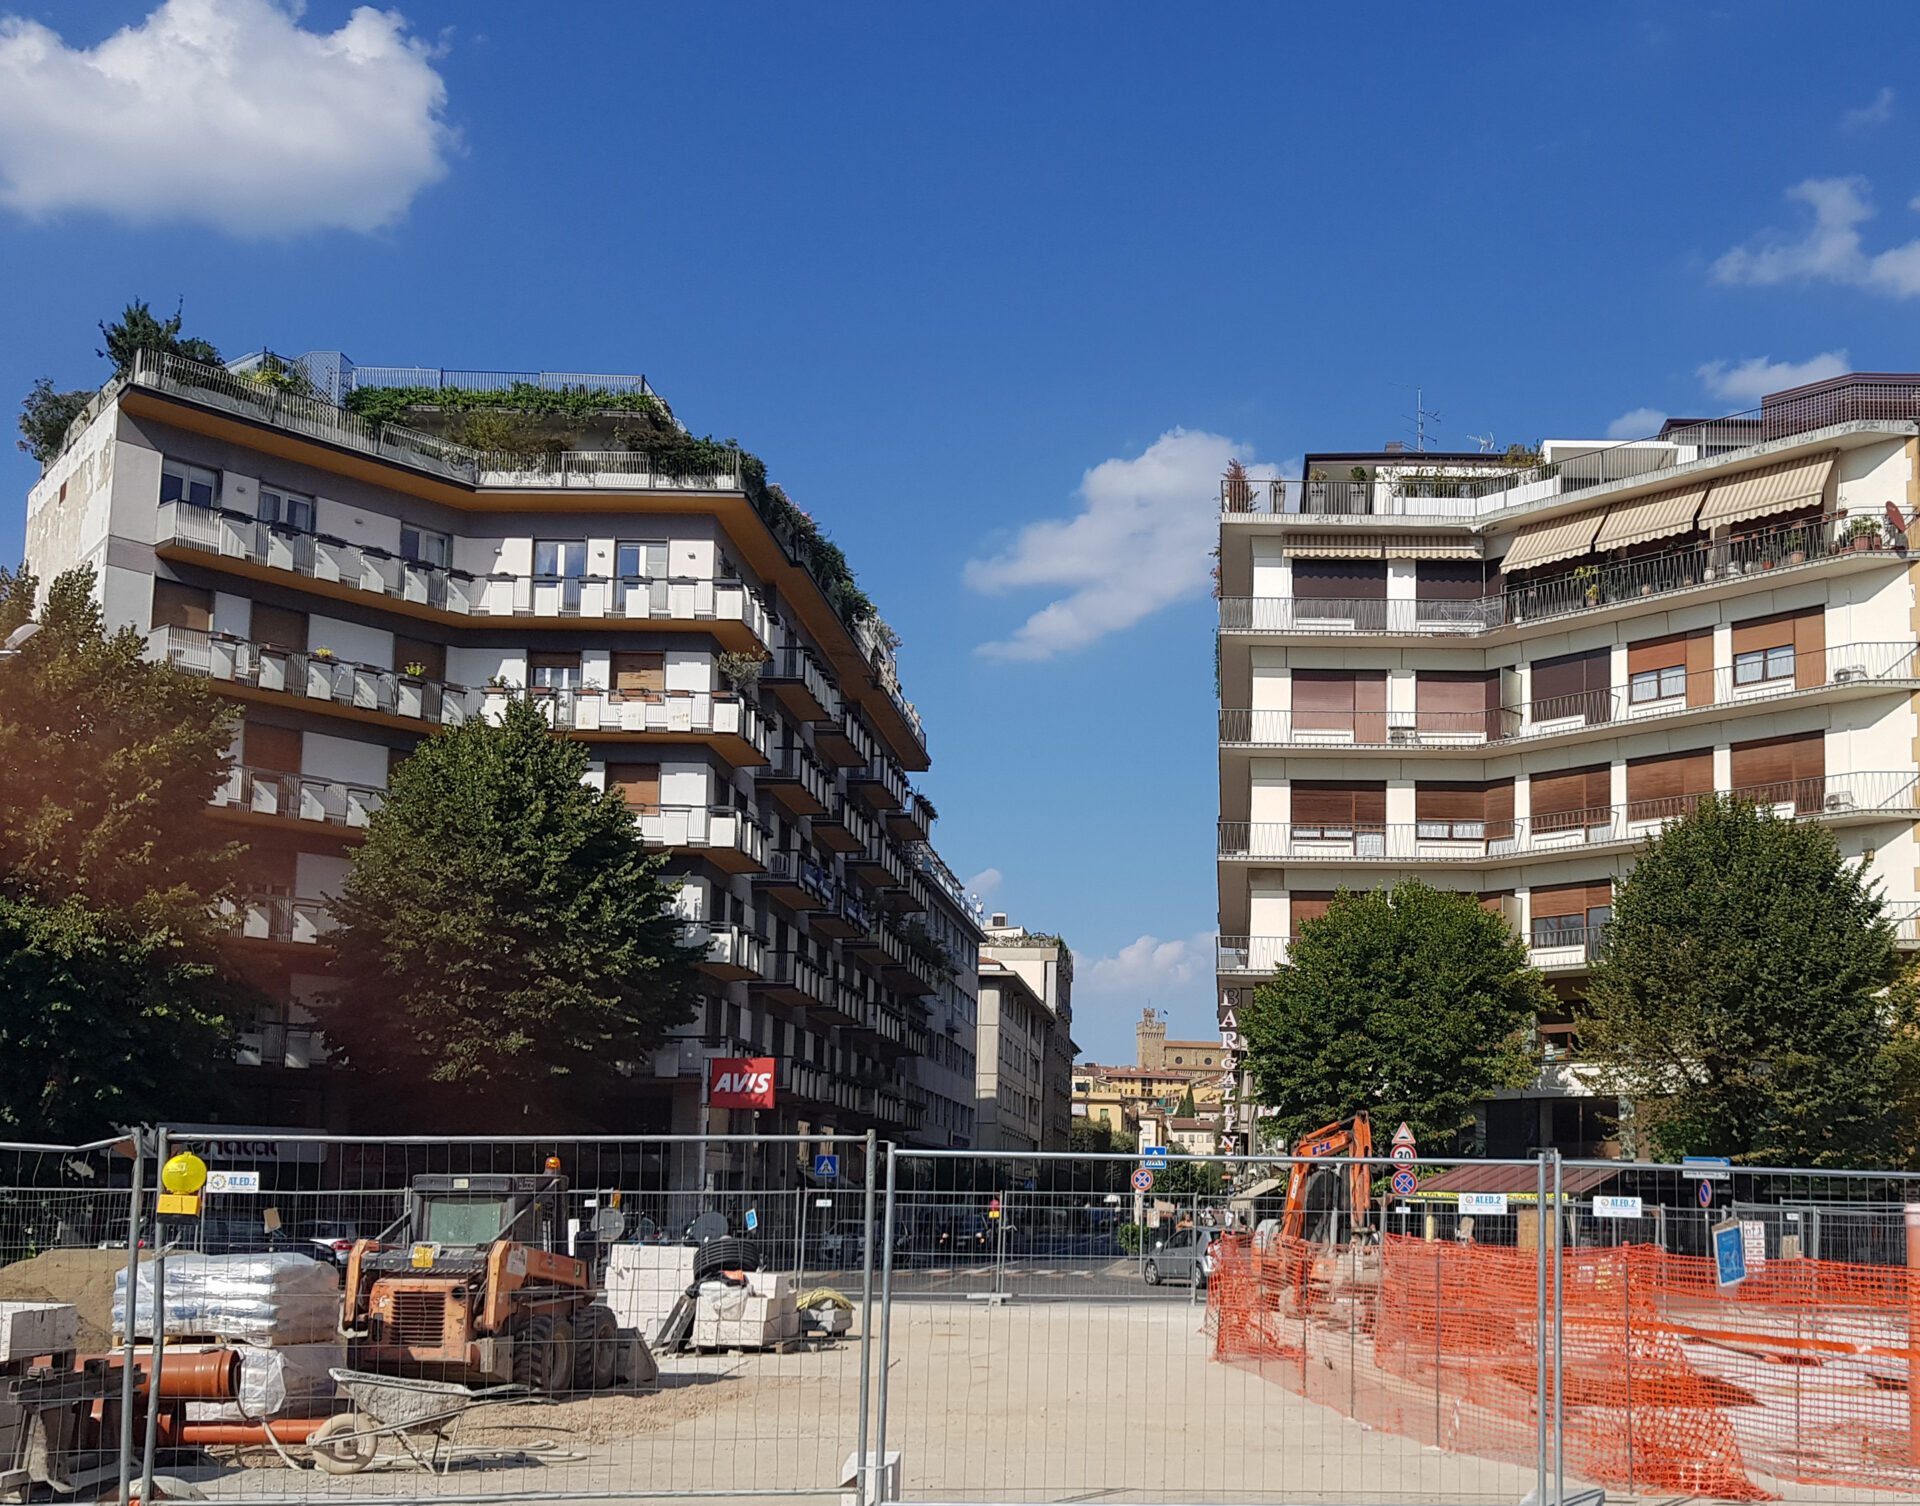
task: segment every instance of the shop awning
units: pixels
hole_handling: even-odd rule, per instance
[[[1509,573],[1589,553],[1604,517],[1604,511],[1593,511],[1530,526],[1518,532],[1502,563],[1502,569]]]
[[[1414,1196],[1447,1195],[1456,1196],[1463,1192],[1502,1193],[1531,1200],[1538,1191],[1539,1173],[1534,1165],[1490,1165],[1467,1163],[1454,1166],[1437,1176],[1421,1180]],[[1570,1166],[1563,1168],[1561,1189],[1564,1196],[1577,1196],[1607,1183],[1625,1172],[1649,1169],[1637,1163],[1621,1163],[1614,1167]],[[1547,1178],[1548,1192],[1552,1193],[1552,1173],[1549,1167]]]
[[[1604,550],[1630,546],[1689,531],[1708,492],[1708,484],[1702,483],[1615,506],[1607,512],[1594,543],[1595,549]]]
[[[1709,529],[1807,506],[1823,499],[1838,452],[1828,452],[1822,455],[1785,461],[1714,483],[1698,519],[1698,527]]]

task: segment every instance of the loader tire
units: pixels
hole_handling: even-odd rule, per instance
[[[618,1362],[617,1338],[618,1326],[614,1313],[605,1306],[594,1304],[582,1309],[575,1315],[572,1381],[574,1390],[583,1392],[603,1390],[611,1386],[614,1380]]]
[[[552,1394],[564,1388],[570,1377],[571,1356],[570,1329],[549,1315],[541,1314],[529,1318],[517,1334],[513,1352],[512,1372],[514,1382],[536,1392]]]
[[[752,1241],[733,1237],[713,1239],[698,1248],[693,1261],[693,1279],[697,1282],[724,1270],[757,1270],[760,1264],[756,1246]]]

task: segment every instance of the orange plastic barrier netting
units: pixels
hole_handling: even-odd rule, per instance
[[[1908,1391],[1908,1281],[1905,1269],[1775,1259],[1726,1294],[1716,1286],[1712,1261],[1639,1246],[1564,1251],[1561,1339],[1566,1466],[1570,1473],[1613,1487],[1732,1499],[1765,1499],[1774,1494],[1756,1479],[1920,1492]],[[1388,1235],[1381,1244],[1337,1249],[1230,1236],[1220,1243],[1206,1320],[1215,1359],[1256,1369],[1263,1377],[1375,1426],[1453,1450],[1529,1466],[1535,1459],[1541,1334],[1535,1251]]]

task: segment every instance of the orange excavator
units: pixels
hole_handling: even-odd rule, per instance
[[[1303,1136],[1296,1146],[1288,1184],[1285,1209],[1280,1231],[1283,1239],[1331,1246],[1362,1236],[1370,1231],[1372,1168],[1362,1163],[1374,1153],[1369,1116],[1364,1111],[1348,1120],[1337,1122]],[[1338,1157],[1356,1158],[1344,1167],[1311,1164],[1315,1160]]]

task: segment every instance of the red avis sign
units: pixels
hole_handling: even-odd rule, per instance
[[[774,1108],[774,1078],[775,1062],[773,1058],[716,1058],[710,1060],[710,1103],[716,1107],[763,1109]]]

